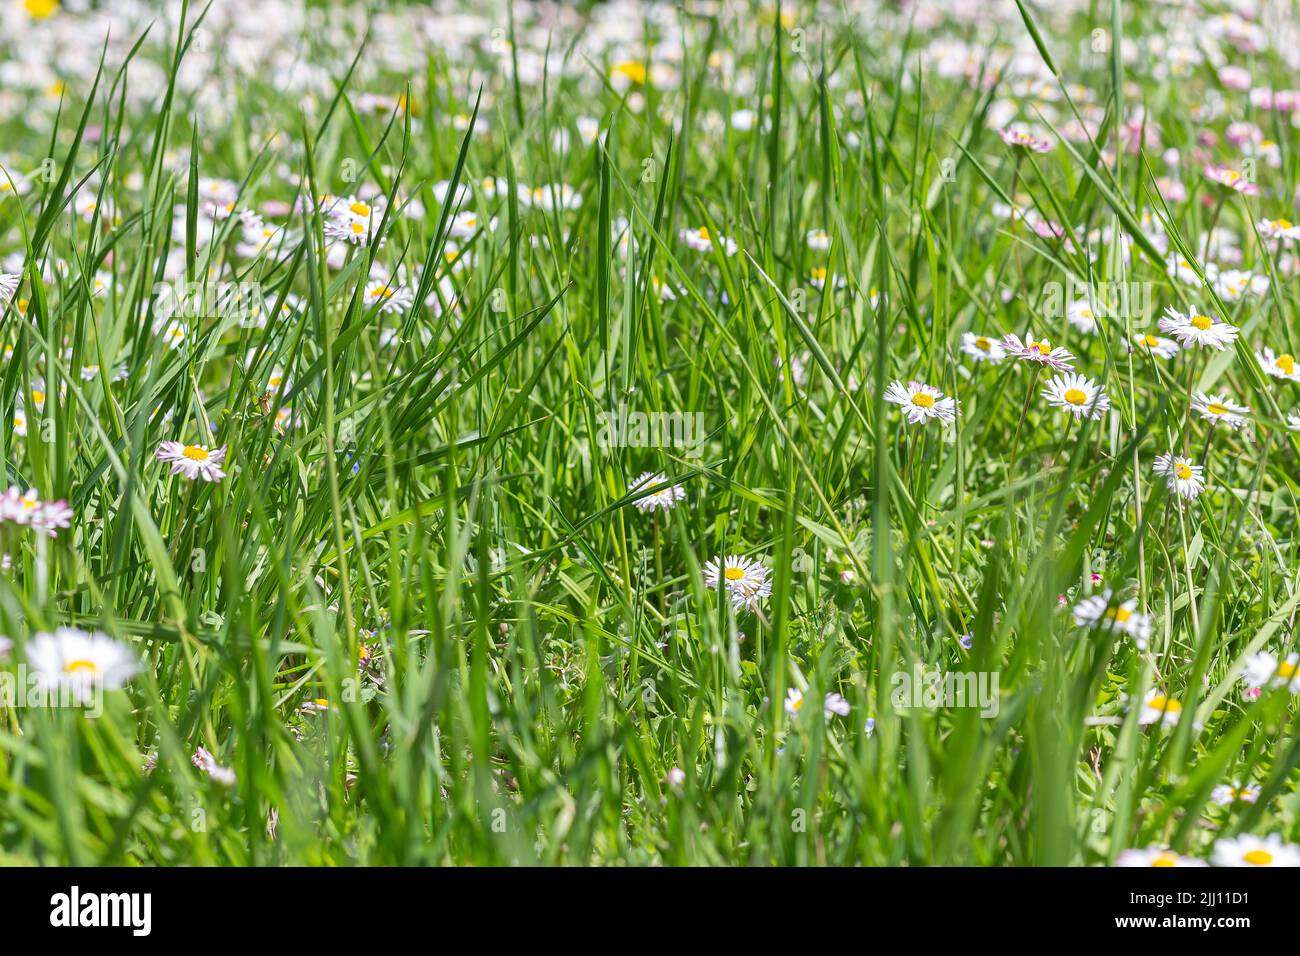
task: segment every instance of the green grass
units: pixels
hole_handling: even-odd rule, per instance
[[[615,12],[548,31],[527,5],[411,43],[420,7],[380,5],[358,18],[312,4],[329,28],[294,31],[222,1],[173,21],[115,23],[107,55],[66,9],[26,26],[38,47],[66,34],[79,56],[60,65],[64,91],[26,90],[23,111],[0,121],[10,177],[48,167],[0,202],[0,250],[22,260],[21,285],[5,313],[0,422],[25,409],[27,434],[0,428],[8,484],[71,504],[73,523],[53,539],[2,524],[13,567],[0,573],[0,629],[15,645],[4,672],[15,673],[33,634],[64,625],[105,632],[129,645],[141,669],[93,718],[73,708],[0,707],[0,864],[548,864],[1097,865],[1151,844],[1207,859],[1216,840],[1248,833],[1300,843],[1297,697],[1280,688],[1247,700],[1239,672],[1251,653],[1291,654],[1298,601],[1296,385],[1262,373],[1255,350],[1298,351],[1294,255],[1257,237],[1260,218],[1295,217],[1296,139],[1288,118],[1222,87],[1208,62],[1177,71],[1147,48],[1177,13],[1146,3],[1002,7],[978,24],[785,3],[782,17],[759,3]],[[1049,309],[1052,282],[1145,288],[1152,314],[1195,306],[1242,328],[1227,351],[1187,348],[1168,361],[1126,348],[1144,317],[1102,315],[1089,336]],[[1047,335],[1110,395],[1111,414],[1079,424],[1038,397],[1048,377],[1024,362],[975,363],[959,349],[964,332]],[[179,348],[164,340],[157,283],[255,286],[273,320],[258,327],[227,302],[190,321]],[[895,707],[894,680],[916,668],[998,675],[996,715],[965,707]],[[1198,158],[1242,166],[1224,131],[1232,121],[1253,121],[1278,145],[1277,164],[1258,162],[1259,197],[1216,193]],[[600,424],[618,410],[703,416],[700,447],[609,447]],[[241,254],[238,222],[203,216],[207,178],[237,183],[235,211],[277,208],[284,235],[261,255]],[[726,553],[758,557],[771,570],[771,596],[739,613],[703,582],[706,562]],[[1136,600],[1153,621],[1145,653],[1124,633],[1076,627],[1069,608],[1104,587]],[[1272,279],[1265,294],[1227,301],[1206,276],[1205,229],[1235,232],[1244,269]],[[883,394],[893,379],[927,381],[961,402],[955,425],[910,425]],[[330,245],[319,199],[365,188],[378,199],[370,243]],[[948,76],[938,38],[965,41],[976,65],[1017,44],[1037,78]],[[227,447],[225,479],[189,482],[152,458],[165,440]],[[1151,465],[1169,451],[1206,465],[1206,492],[1182,505]],[[686,498],[669,511],[641,513],[628,484],[648,470],[680,483]],[[1222,390],[1253,410],[1241,431],[1199,420],[1188,395]],[[1043,155],[1005,147],[992,120],[1006,105],[1056,143]],[[1226,46],[1259,86],[1288,87],[1290,50],[1245,54]],[[401,277],[415,304],[386,314],[367,291],[372,265]],[[1115,154],[1115,127],[1143,106],[1159,145]],[[1176,727],[1140,725],[1142,696],[1154,687],[1183,705]],[[1062,226],[1069,241],[1043,237],[996,209],[1011,200]],[[517,191],[567,183],[581,205],[547,209]],[[1210,791],[1233,780],[1259,787],[1257,802],[1217,806]],[[191,764],[199,746],[237,778],[226,787]],[[1189,258],[1200,285],[1169,276],[1163,245]],[[648,35],[662,70],[636,82]],[[826,719],[818,703],[833,691],[852,709]],[[1211,89],[1226,98],[1222,116],[1197,116]],[[290,62],[315,68],[304,89],[290,85]],[[810,702],[792,718],[782,704],[792,687]],[[702,252],[678,235],[706,228]],[[1065,136],[1082,115],[1092,136]],[[1144,51],[1126,62],[1121,36]]]

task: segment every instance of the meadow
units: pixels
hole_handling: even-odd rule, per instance
[[[1009,0],[318,3],[307,0],[5,0],[0,7],[0,461],[0,865],[670,865],[1300,866],[1299,648],[1300,230],[1300,16],[1290,0]]]

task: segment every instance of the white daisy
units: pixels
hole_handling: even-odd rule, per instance
[[[692,250],[699,252],[712,251],[715,238],[724,255],[729,257],[735,254],[738,248],[736,243],[733,239],[720,235],[713,237],[706,226],[696,229],[684,229],[679,232],[679,239]]]
[[[1271,348],[1266,347],[1256,352],[1256,356],[1264,372],[1271,376],[1293,382],[1300,382],[1300,367],[1298,367],[1296,358],[1290,352],[1276,355]]]
[[[1108,589],[1097,595],[1093,595],[1082,600],[1072,610],[1077,626],[1091,628],[1103,627],[1121,632],[1133,637],[1139,649],[1144,650],[1152,631],[1152,622],[1150,616],[1137,610],[1138,603],[1136,599],[1119,602],[1113,600],[1113,592]]]
[[[1292,694],[1300,694],[1300,653],[1291,653],[1285,660],[1281,660],[1269,652],[1261,651],[1247,657],[1243,663],[1242,678],[1249,687],[1261,687],[1268,685],[1275,687],[1287,687]]]
[[[1148,691],[1143,701],[1139,719],[1139,724],[1146,725],[1161,723],[1170,726],[1176,725],[1181,717],[1183,708],[1181,703],[1177,700],[1167,696],[1154,688]]]
[[[710,559],[703,568],[704,582],[709,589],[717,589],[721,581],[725,587],[736,611],[744,609],[756,610],[761,599],[770,596],[772,588],[769,578],[770,570],[756,559],[735,555],[729,555],[722,559],[716,558]]]
[[[1248,406],[1236,405],[1223,392],[1212,396],[1203,393],[1196,393],[1190,407],[1204,420],[1225,424],[1235,429],[1244,425],[1251,410]]]
[[[182,474],[189,480],[200,478],[213,482],[221,480],[226,475],[221,467],[226,455],[226,447],[211,449],[201,445],[187,445],[174,441],[163,441],[156,452],[156,458],[172,465],[171,474]]]
[[[1059,370],[1069,371],[1073,369],[1074,355],[1062,347],[1053,347],[1047,339],[1037,340],[1030,336],[1023,341],[1016,335],[1010,334],[1004,337],[1002,345],[1006,352],[1015,358],[1044,365]]]
[[[139,666],[131,648],[101,632],[88,632],[72,627],[60,627],[52,633],[36,633],[24,648],[25,657],[39,687],[48,692],[68,692],[77,703],[84,702],[100,689],[120,689],[137,671]]]
[[[1209,865],[1204,861],[1193,857],[1183,856],[1169,849],[1158,846],[1151,846],[1141,849],[1127,849],[1119,853],[1114,864],[1118,867],[1205,867]]]
[[[794,717],[800,713],[804,703],[804,696],[802,692],[796,688],[792,687],[788,689],[784,707],[785,711],[789,716]]]
[[[1175,340],[1147,333],[1135,335],[1132,340],[1134,349],[1140,352],[1148,352],[1162,359],[1172,359],[1181,348]]]
[[[1235,837],[1220,838],[1213,846],[1211,860],[1215,866],[1228,867],[1300,867],[1300,847],[1283,843],[1279,834],[1271,834],[1262,839],[1250,834],[1240,834]]]
[[[961,349],[964,353],[979,361],[986,361],[995,364],[1005,358],[1006,352],[1000,342],[985,336],[981,336],[971,332],[967,332],[962,335]]]
[[[1213,281],[1213,288],[1224,301],[1233,302],[1240,300],[1250,295],[1264,295],[1269,289],[1269,278],[1265,275],[1256,275],[1250,272],[1238,270],[1223,270]]]
[[[816,251],[824,251],[829,249],[831,240],[829,235],[824,229],[815,229],[809,231],[806,235],[806,241],[809,248]]]
[[[1041,394],[1049,405],[1063,409],[1074,415],[1077,420],[1087,417],[1096,420],[1101,419],[1110,409],[1110,400],[1100,385],[1085,376],[1075,373],[1068,374],[1054,377],[1047,382]]]
[[[652,512],[657,509],[666,512],[678,502],[686,498],[686,490],[679,485],[672,485],[639,498],[631,504],[642,512]],[[649,488],[667,484],[668,480],[662,473],[645,472],[629,484],[629,493],[633,493],[641,489]]]
[[[1194,344],[1221,350],[1237,338],[1239,329],[1233,325],[1213,319],[1194,308],[1184,315],[1171,306],[1158,323],[1160,330],[1172,335],[1184,346]]]
[[[368,283],[365,289],[365,302],[371,306],[377,306],[380,313],[403,314],[414,302],[414,293],[408,286],[392,283],[388,280],[380,279]]]
[[[1300,227],[1283,218],[1273,220],[1261,219],[1257,225],[1260,235],[1267,239],[1292,240],[1300,240]]]
[[[884,396],[885,400],[902,407],[909,422],[913,424],[921,423],[933,418],[950,424],[955,418],[958,409],[957,402],[951,398],[945,398],[940,390],[932,386],[911,380],[905,385],[899,381],[893,381],[887,389]]]
[[[1248,803],[1252,804],[1257,802],[1260,792],[1259,787],[1251,785],[1243,786],[1235,780],[1231,785],[1221,784],[1213,788],[1210,797],[1211,801],[1220,806],[1227,806],[1237,802]]]
[[[1096,316],[1092,308],[1086,300],[1078,300],[1073,302],[1067,307],[1066,314],[1067,321],[1080,332],[1087,334],[1095,333],[1098,325]]]
[[[1204,471],[1203,466],[1195,464],[1188,458],[1167,454],[1156,457],[1153,468],[1156,473],[1167,477],[1167,484],[1170,491],[1187,500],[1195,499],[1205,488]]]

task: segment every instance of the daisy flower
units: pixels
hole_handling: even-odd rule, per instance
[[[1216,320],[1199,312],[1194,308],[1185,315],[1170,306],[1158,323],[1160,330],[1170,334],[1184,346],[1194,344],[1221,350],[1237,338],[1239,329],[1230,324]]]
[[[712,251],[714,238],[706,227],[701,227],[697,229],[684,229],[679,234],[679,239],[689,248],[698,252]],[[729,257],[735,254],[738,248],[736,243],[733,239],[719,235],[716,239],[724,254]]]
[[[640,511],[652,512],[657,509],[666,512],[678,502],[685,499],[686,491],[678,485],[672,485],[639,498],[631,504]],[[640,490],[667,484],[668,480],[662,473],[645,472],[629,484],[629,494]]]
[[[187,445],[174,441],[163,441],[156,452],[156,458],[172,465],[171,474],[182,474],[191,481],[201,477],[205,480],[213,482],[221,480],[226,475],[221,467],[226,455],[226,448],[209,449],[201,445]]]
[[[1035,135],[1027,130],[1016,128],[1003,128],[999,130],[999,135],[1005,144],[1013,149],[1021,149],[1032,152],[1043,153],[1049,152],[1053,148],[1050,140]]]
[[[1204,393],[1196,393],[1190,407],[1201,419],[1218,423],[1221,422],[1235,429],[1245,424],[1251,411],[1249,407],[1236,404],[1230,401],[1224,392],[1211,396]]]
[[[802,692],[796,688],[792,687],[788,689],[786,700],[784,702],[785,712],[792,717],[796,717],[801,711],[804,704],[804,696]]]
[[[11,299],[16,292],[22,278],[20,274],[0,273],[0,300],[7,302]]]
[[[1175,340],[1148,334],[1138,334],[1133,337],[1133,345],[1137,351],[1146,351],[1162,359],[1172,359],[1181,348]]]
[[[951,398],[945,398],[940,390],[932,386],[914,381],[908,382],[906,386],[899,381],[893,381],[884,394],[885,400],[903,407],[908,421],[913,424],[924,422],[929,419],[934,418],[946,423],[952,423],[958,410],[957,402]]]
[[[1254,183],[1249,181],[1239,172],[1224,165],[1214,164],[1207,164],[1203,169],[1203,175],[1211,182],[1228,189],[1247,195],[1254,196],[1259,194],[1259,187]]]
[[[1073,610],[1074,620],[1078,626],[1090,629],[1105,626],[1133,637],[1139,649],[1144,650],[1152,631],[1152,622],[1150,616],[1138,611],[1136,598],[1121,602],[1112,601],[1113,592],[1108,589],[1099,594],[1088,597],[1078,603]]]
[[[1196,858],[1183,856],[1169,849],[1158,846],[1151,846],[1141,849],[1126,849],[1118,854],[1115,864],[1118,867],[1203,867],[1209,866],[1206,862]]]
[[[769,579],[770,571],[757,560],[737,555],[729,555],[724,558],[711,558],[703,568],[704,584],[711,589],[717,589],[721,583],[725,587],[734,609],[738,611],[743,609],[756,610],[760,600],[771,595],[772,587]]]
[[[1002,344],[1005,351],[1013,357],[1064,371],[1073,371],[1074,356],[1066,349],[1052,346],[1048,340],[1036,340],[1030,337],[1023,341],[1016,335],[1010,334],[1004,337]]]
[[[806,242],[809,248],[815,251],[824,251],[829,249],[831,240],[829,234],[823,229],[815,229],[809,231],[806,235]]]
[[[1270,376],[1294,382],[1300,382],[1300,369],[1294,356],[1288,352],[1276,356],[1271,348],[1266,347],[1256,352],[1256,356],[1264,372]]]
[[[1195,499],[1205,489],[1204,470],[1203,466],[1195,464],[1188,458],[1167,454],[1156,457],[1153,468],[1156,473],[1167,477],[1167,485],[1170,491],[1187,500]]]
[[[1068,322],[1079,331],[1085,334],[1095,334],[1098,325],[1096,315],[1087,301],[1079,300],[1071,303],[1067,308],[1066,317]]]
[[[1041,394],[1049,404],[1073,414],[1078,421],[1084,417],[1095,420],[1101,419],[1110,409],[1110,401],[1101,386],[1085,376],[1075,373],[1071,373],[1061,376],[1055,376],[1047,382]]]
[[[1283,843],[1279,835],[1273,833],[1262,839],[1250,834],[1240,834],[1235,837],[1220,838],[1213,846],[1211,860],[1215,866],[1228,867],[1300,867],[1300,847]]]
[[[962,337],[961,348],[963,352],[978,361],[986,361],[995,364],[1005,358],[1006,352],[1001,343],[993,339],[970,332],[966,332]]]
[[[1143,701],[1139,719],[1140,725],[1148,725],[1158,723],[1173,726],[1178,723],[1182,713],[1182,704],[1177,700],[1169,697],[1154,688],[1148,691]]]
[[[449,234],[452,238],[463,240],[471,238],[484,228],[490,230],[494,228],[495,220],[485,223],[475,212],[465,210],[455,214],[449,227]]]
[[[1260,220],[1257,226],[1260,235],[1267,239],[1290,240],[1300,240],[1300,227],[1283,218],[1273,220],[1265,219]]]
[[[381,279],[369,282],[365,289],[365,301],[371,305],[377,305],[380,313],[399,314],[404,313],[414,303],[414,292],[405,285],[393,284],[386,280]]]
[[[48,692],[68,692],[77,703],[86,702],[98,689],[119,689],[138,671],[138,662],[128,646],[101,632],[89,632],[71,627],[60,627],[52,633],[37,632],[24,647],[25,657],[39,687]]]
[[[1300,653],[1291,653],[1284,661],[1270,653],[1262,651],[1251,655],[1244,660],[1242,677],[1249,687],[1262,687],[1269,683],[1274,687],[1287,686],[1291,693],[1300,695]]]
[[[836,715],[845,716],[850,712],[851,706],[846,699],[837,693],[832,692],[825,695],[823,705],[824,717],[828,720]],[[805,695],[796,688],[790,687],[784,705],[786,713],[792,717],[797,717],[805,704]]]
[[[1235,780],[1231,785],[1221,784],[1213,788],[1210,797],[1211,801],[1220,806],[1227,806],[1236,802],[1253,803],[1257,802],[1260,791],[1257,786],[1249,785],[1243,786]]]
[[[1249,295],[1264,295],[1269,289],[1269,280],[1267,276],[1239,270],[1224,270],[1213,279],[1213,287],[1222,299],[1231,302],[1239,301]]]
[[[0,497],[0,519],[22,527],[29,527],[55,538],[58,528],[67,528],[70,524],[72,512],[66,501],[42,502],[34,488],[24,493],[18,487],[10,487]]]

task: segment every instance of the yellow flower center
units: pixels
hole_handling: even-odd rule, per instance
[[[1142,342],[1145,345],[1150,348],[1158,347],[1160,343],[1159,338],[1149,334],[1143,337]]]
[[[1254,865],[1268,865],[1272,863],[1273,859],[1273,855],[1267,851],[1262,849],[1254,849],[1245,853],[1242,858],[1244,862]]]
[[[1119,623],[1123,623],[1129,620],[1132,616],[1132,612],[1122,607],[1107,608],[1104,616],[1108,619]]]
[[[351,231],[355,234],[359,235],[365,233],[365,225],[359,222],[355,222],[351,224]]]
[[[727,580],[731,581],[742,580],[745,576],[745,571],[741,568],[732,566],[725,569],[724,576]]]
[[[210,456],[209,452],[205,448],[195,445],[189,445],[184,448],[182,452],[183,456],[191,460],[200,462],[208,460]]]
[[[1190,320],[1190,324],[1195,328],[1202,331],[1208,330],[1213,325],[1212,321],[1209,317],[1202,315],[1195,315]]]
[[[1176,866],[1176,858],[1173,854],[1166,852],[1162,852],[1151,860],[1151,866],[1156,867],[1172,867]]]
[[[370,207],[363,202],[356,202],[351,204],[349,208],[353,214],[363,217],[368,217],[370,214]]]
[[[700,239],[704,240],[708,240],[710,237],[709,231],[707,227],[700,227],[697,231],[697,235]]]
[[[1180,702],[1162,695],[1155,695],[1150,700],[1147,706],[1153,710],[1176,714],[1181,712],[1182,706]]]
[[[1082,406],[1088,401],[1087,396],[1085,392],[1076,388],[1072,388],[1065,391],[1064,396],[1065,400],[1069,403],[1076,406]]]
[[[935,403],[933,396],[924,392],[919,392],[913,396],[911,400],[914,405],[925,408],[933,408]]]
[[[978,348],[983,351],[989,351],[991,348],[991,341],[986,337],[977,337],[974,344]]]
[[[39,390],[33,390],[31,394],[34,402],[38,404],[43,403],[46,397],[44,392]]]
[[[615,65],[612,69],[612,73],[621,75],[635,83],[644,84],[646,77],[646,70],[643,64],[633,61],[626,61]]]
[[[1226,413],[1227,409],[1224,405],[1216,403],[1211,403],[1207,405],[1207,411],[1212,414],[1218,416]]]
[[[1174,471],[1177,478],[1185,481],[1191,479],[1193,475],[1191,468],[1186,463],[1179,463],[1174,466]]]
[[[54,14],[59,9],[59,3],[55,0],[25,0],[24,7],[27,13],[35,19],[44,19]]]
[[[1289,220],[1283,219],[1278,219],[1273,221],[1272,225],[1276,228],[1285,230],[1287,229],[1291,229],[1293,225]]]
[[[1295,374],[1296,361],[1293,355],[1287,354],[1283,354],[1277,358],[1276,363],[1279,369],[1289,376]]]
[[[1278,666],[1277,675],[1285,679],[1289,679],[1295,676],[1297,672],[1297,664],[1286,662],[1280,662]]]
[[[88,659],[76,659],[65,664],[64,669],[65,673],[76,673],[81,672],[98,673],[100,669],[97,663]]]

